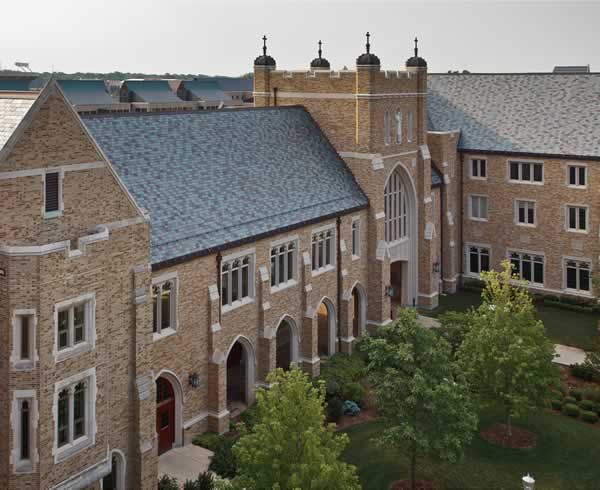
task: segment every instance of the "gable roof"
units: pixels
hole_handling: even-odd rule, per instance
[[[118,102],[111,97],[106,88],[104,80],[58,80],[57,82],[65,95],[72,105],[109,105]]]
[[[167,102],[181,102],[181,100],[172,90],[167,80],[127,80],[123,82],[128,87],[129,91],[134,93],[140,102],[156,103]]]
[[[184,84],[184,89],[190,92],[192,100],[196,100],[208,102],[218,103],[222,102],[226,103],[232,100],[231,96],[225,94],[215,80],[206,80],[202,79],[200,80],[187,80],[180,82]]]
[[[287,107],[242,109],[231,111],[205,111],[92,116],[83,116],[84,122],[139,204],[149,211],[151,224],[151,257],[155,267],[210,253],[245,242],[365,207],[369,203],[349,170],[306,110],[300,107]]]
[[[28,112],[34,103],[36,99],[31,97],[23,98],[16,97],[6,98],[0,96],[0,151],[2,149]]]
[[[600,158],[600,74],[488,74],[438,75],[428,76],[428,104],[429,126],[431,130],[441,131],[460,130],[459,149],[498,152]]]

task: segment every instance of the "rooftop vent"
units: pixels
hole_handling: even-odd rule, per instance
[[[579,74],[586,73],[590,73],[590,65],[583,66],[555,66],[552,73],[565,74],[570,74],[575,73]]]

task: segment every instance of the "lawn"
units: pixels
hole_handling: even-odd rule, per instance
[[[537,304],[538,316],[544,324],[547,334],[554,343],[589,349],[598,335],[598,315],[578,312]],[[472,306],[477,307],[481,301],[479,292],[461,291],[454,294],[441,296],[439,307],[432,311],[423,311],[422,314],[436,317],[440,314],[447,311],[465,311]]]
[[[600,484],[600,430],[581,422],[542,411],[514,422],[539,434],[537,447],[529,450],[507,449],[491,445],[477,435],[467,450],[464,460],[457,464],[443,463],[426,458],[417,463],[417,478],[435,481],[436,489],[521,489],[521,477],[528,472],[536,479],[536,488],[545,490],[558,489],[572,490],[581,489],[598,489]],[[372,440],[382,428],[381,422],[373,421],[345,430],[351,440],[343,455],[344,460],[356,466],[364,490],[387,490],[393,480],[408,478],[408,462],[406,456],[395,450],[378,448]],[[502,419],[499,412],[489,411],[480,417],[482,428]]]

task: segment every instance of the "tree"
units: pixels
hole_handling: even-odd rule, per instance
[[[587,352],[586,357],[584,362],[584,366],[591,372],[594,379],[600,380],[600,340],[596,340],[591,351]]]
[[[322,384],[318,387],[313,386],[306,373],[294,368],[287,372],[279,369],[269,375],[268,380],[272,388],[257,392],[257,410],[255,423],[240,439],[233,448],[238,461],[238,476],[233,483],[235,488],[258,490],[274,489],[281,490],[303,489],[310,490],[345,490],[360,489],[355,467],[338,460],[349,439],[346,434],[336,434],[333,424],[325,425],[325,389]]]
[[[440,325],[435,331],[450,344],[452,355],[454,356],[462,343],[469,329],[470,316],[468,312],[449,311],[439,315],[438,319],[440,323]]]
[[[502,271],[481,272],[485,287],[482,293],[482,304],[470,313],[470,327],[457,354],[460,364],[472,387],[483,404],[499,404],[504,408],[508,435],[511,436],[511,418],[543,406],[549,395],[550,385],[559,383],[558,372],[553,364],[554,346],[545,335],[543,323],[536,318],[536,311],[529,293],[522,283],[510,284],[518,278],[512,278],[512,267],[509,261],[503,261]]]
[[[477,419],[467,386],[452,360],[450,345],[435,332],[420,325],[413,310],[403,309],[392,324],[380,327],[377,337],[366,337],[361,346],[368,359],[367,369],[376,391],[378,407],[385,423],[385,428],[377,442],[383,446],[397,448],[409,456],[411,488],[415,488],[417,457],[428,455],[453,462],[459,460],[477,427]]]

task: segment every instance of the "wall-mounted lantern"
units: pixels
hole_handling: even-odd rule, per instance
[[[189,385],[194,389],[198,387],[200,383],[200,378],[198,374],[199,373],[194,372],[189,375]]]
[[[386,296],[390,297],[391,298],[395,297],[396,293],[395,287],[391,285],[387,285],[389,286],[386,286],[385,291]]]
[[[440,271],[440,263],[438,262],[434,262],[432,266],[432,269],[434,273],[439,273]]]

